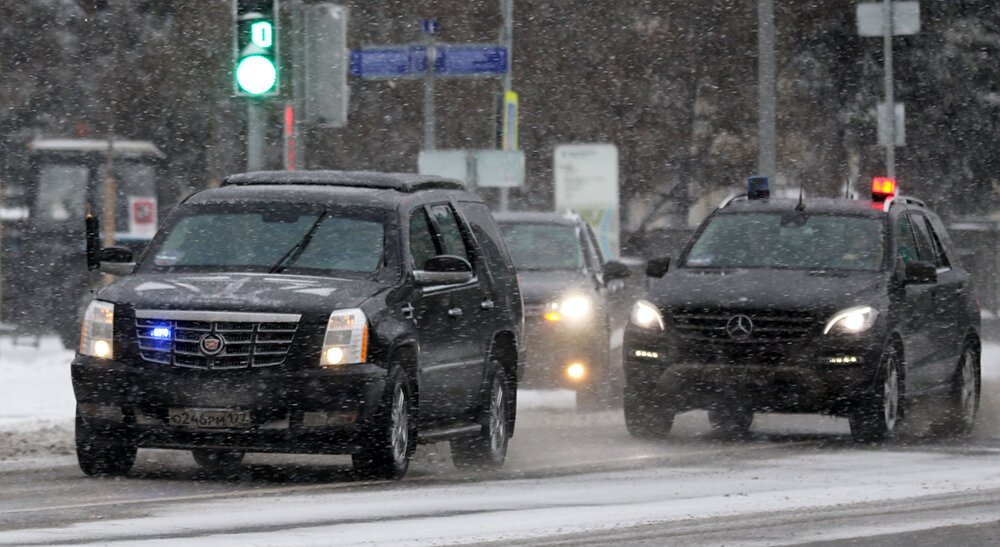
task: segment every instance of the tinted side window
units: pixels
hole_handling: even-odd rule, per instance
[[[950,268],[951,266],[943,239],[935,230],[933,222],[925,216],[923,218],[933,246],[935,255],[935,263],[940,268]]]
[[[917,213],[912,213],[909,215],[916,240],[920,260],[936,264],[937,260],[930,236],[927,231],[926,220],[924,216]]]
[[[914,261],[919,260],[919,256],[917,244],[913,234],[909,219],[906,215],[901,215],[898,219],[896,225],[896,239],[897,255],[901,258],[904,265]]]
[[[461,205],[464,217],[468,222],[475,238],[481,247],[490,272],[495,276],[513,275],[513,269],[509,256],[509,252],[492,216],[487,207],[480,203],[462,202]]]
[[[411,213],[409,230],[410,236],[410,254],[412,258],[415,269],[422,269],[426,261],[437,254],[437,251],[427,215],[423,208],[418,208]]]
[[[459,256],[473,262],[473,258],[468,251],[466,246],[459,226],[455,216],[449,206],[444,204],[441,204],[430,207],[431,212],[435,220],[440,231],[441,241],[443,248],[442,253]]]

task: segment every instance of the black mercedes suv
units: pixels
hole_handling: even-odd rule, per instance
[[[365,476],[396,479],[404,475],[417,442],[449,441],[456,466],[502,466],[515,422],[517,384],[523,372],[522,305],[514,267],[489,209],[458,182],[416,175],[326,171],[251,172],[228,177],[221,187],[197,192],[180,203],[135,264],[126,248],[97,249],[94,220],[88,226],[88,254],[92,268],[122,276],[99,291],[85,314],[79,351],[71,366],[77,404],[76,442],[79,465],[86,474],[125,474],[133,465],[138,447],[189,449],[200,465],[217,470],[234,469],[247,451],[351,454],[355,468]]]
[[[928,407],[942,409],[931,425],[942,433],[967,434],[973,426],[980,398],[980,316],[969,278],[940,219],[919,200],[895,196],[895,181],[876,178],[871,201],[842,199],[769,199],[766,187],[753,186],[747,197],[726,202],[704,221],[673,267],[666,258],[650,260],[646,273],[658,278],[645,299],[634,304],[624,342],[624,410],[627,427],[634,436],[653,437],[668,435],[676,412],[706,408],[713,427],[727,434],[746,434],[756,412],[820,413],[848,417],[853,438],[862,441],[877,441],[893,436],[911,404],[920,399],[936,402]]]

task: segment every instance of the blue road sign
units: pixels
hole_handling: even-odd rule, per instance
[[[443,45],[437,48],[438,54],[435,63],[435,73],[448,76],[489,76],[505,74],[508,70],[508,53],[507,48],[489,45],[481,46],[457,46]]]
[[[426,49],[421,46],[397,46],[391,47],[370,48],[357,50],[352,50],[350,58],[350,74],[356,76],[378,78],[416,76],[426,71],[427,62],[426,55]]]
[[[425,45],[411,45],[407,46],[388,46],[352,50],[350,61],[350,75],[368,78],[409,78],[425,76],[427,68],[427,49]],[[508,71],[508,52],[506,48],[492,45],[455,45],[441,44],[436,46],[437,53],[434,65],[434,75],[444,77],[494,77],[504,74]]]

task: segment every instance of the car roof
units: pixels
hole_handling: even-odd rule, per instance
[[[294,171],[258,171],[231,175],[223,180],[223,186],[238,185],[269,185],[273,184],[290,185],[311,185],[372,188],[411,192],[433,189],[465,190],[464,186],[460,181],[433,176],[408,173],[392,173],[369,171],[307,170],[296,170]]]
[[[880,203],[864,200],[855,200],[843,198],[812,198],[802,200],[803,212],[819,214],[844,214],[882,218],[885,214]],[[735,214],[752,212],[765,213],[792,212],[801,205],[798,199],[792,199],[779,198],[775,199],[759,199],[749,200],[745,199],[733,200],[717,211],[718,214]]]
[[[324,204],[341,207],[350,206],[392,208],[419,193],[423,196],[424,192],[442,193],[442,197],[460,191],[462,201],[482,201],[477,195],[464,191],[463,183],[446,179],[406,173],[388,173],[361,171],[306,170],[302,171],[262,171],[238,174],[226,178],[221,187],[206,189],[191,195],[185,200],[185,204],[204,204],[224,202],[290,202]]]
[[[511,212],[495,212],[494,217],[498,223],[539,223],[569,225],[576,225],[580,220],[580,216],[573,212],[535,211],[521,211]]]

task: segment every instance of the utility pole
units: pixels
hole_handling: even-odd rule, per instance
[[[422,22],[422,29],[425,37],[426,51],[426,61],[427,65],[424,77],[424,150],[436,150],[435,126],[436,122],[435,113],[435,96],[434,91],[435,65],[437,54],[434,37],[437,30],[437,24],[436,20]]]
[[[512,47],[513,43],[512,29],[513,25],[513,0],[500,0],[500,5],[502,16],[502,22],[499,40],[499,45],[507,50],[508,68],[502,79],[502,83],[503,89],[501,97],[501,104],[503,104],[504,98],[512,87],[513,49]],[[502,186],[499,190],[499,211],[507,211],[509,208],[509,188]],[[502,123],[499,119],[496,123]]]
[[[776,68],[775,57],[775,34],[773,0],[758,0],[758,137],[759,141],[758,174],[766,176],[773,181],[776,175],[776,110],[775,87]]]
[[[884,121],[888,137],[885,149],[887,174],[889,178],[895,179],[895,144],[896,140],[895,123],[895,113],[893,79],[893,52],[892,47],[893,23],[893,0],[883,0],[883,15],[882,19],[883,33],[884,79],[884,91],[886,104]]]

